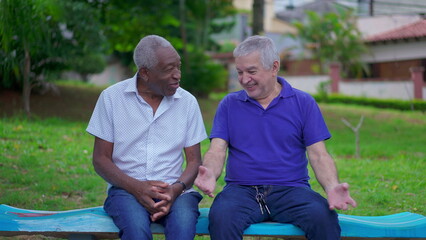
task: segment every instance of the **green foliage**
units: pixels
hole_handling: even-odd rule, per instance
[[[183,71],[182,76],[182,87],[197,96],[205,97],[213,90],[218,89],[222,89],[226,87],[227,79],[227,72],[225,68],[221,65],[215,62],[207,55],[199,51],[195,51],[190,54],[188,60],[183,64],[189,64],[189,68],[188,72]]]
[[[29,54],[30,65],[29,74],[31,85],[35,85],[38,82],[48,80],[49,76],[56,76],[65,69],[73,69],[79,72],[79,66],[86,66],[82,73],[88,73],[99,72],[99,68],[93,67],[93,62],[89,62],[92,58],[100,56],[103,52],[105,40],[101,32],[101,27],[96,12],[86,2],[70,1],[34,0],[6,0],[0,2],[1,19],[0,23],[2,46],[0,53],[2,57],[2,87],[9,87],[15,85],[20,86],[23,78],[25,53]]]
[[[307,47],[313,54],[315,59],[319,60],[321,64],[321,68],[326,64],[333,62],[338,62],[342,64],[343,73],[347,75],[351,74],[358,77],[366,69],[361,60],[361,55],[367,52],[367,48],[362,41],[361,35],[357,28],[352,12],[348,10],[341,9],[338,13],[326,13],[322,15],[311,11],[307,11],[307,17],[306,22],[295,22],[294,25],[298,30],[298,34],[292,36],[300,39],[306,48]]]
[[[195,63],[189,63],[189,72],[183,74],[195,84],[187,84],[187,89],[193,89],[196,94],[205,95],[217,87],[221,87],[225,78],[221,67],[201,54],[217,45],[211,40],[210,35],[227,29],[232,26],[232,22],[220,23],[213,20],[232,15],[235,11],[231,0],[215,0],[207,1],[145,0],[136,2],[131,0],[95,0],[91,1],[81,0],[60,1],[52,0],[0,0],[0,36],[1,40],[0,57],[1,70],[0,75],[1,83],[0,87],[10,88],[14,87],[21,88],[27,75],[28,89],[52,79],[58,79],[63,70],[72,70],[80,73],[83,79],[87,79],[88,74],[100,72],[106,65],[104,57],[105,53],[117,55],[125,65],[133,67],[132,54],[134,48],[142,37],[151,34],[161,35],[170,41],[181,54],[183,59],[194,59]],[[180,3],[184,3],[184,11],[177,11]],[[204,80],[207,74],[211,77],[208,81]],[[186,33],[186,37],[183,36],[183,29]],[[27,69],[25,62],[30,65]],[[25,76],[23,72],[28,69]],[[180,21],[185,18],[185,22]]]
[[[80,74],[84,82],[88,82],[88,75],[90,74],[99,73],[103,71],[107,65],[106,60],[104,55],[100,54],[86,54],[88,55],[84,55],[80,58],[71,60],[70,64],[74,67],[71,68],[73,69]]]
[[[63,39],[58,41],[56,49],[61,52],[64,57],[64,63],[65,69],[76,71],[84,76],[88,74],[99,73],[106,67],[105,53],[107,48],[107,42],[105,37],[102,32],[102,26],[99,21],[100,17],[99,13],[94,8],[90,7],[86,2],[72,1],[62,1],[61,4],[57,4],[59,14],[56,20],[59,24]],[[69,32],[72,36],[65,37],[67,36],[63,32]]]
[[[177,41],[170,36],[177,36],[179,23],[178,18],[174,14],[177,8],[177,1],[167,0],[157,1],[159,0],[145,0],[136,2],[131,0],[111,0],[109,1],[94,1],[95,7],[101,12],[103,29],[110,45],[110,52],[132,52],[141,38],[147,35],[154,34],[163,36],[173,43]]]
[[[326,101],[328,97],[329,93],[329,89],[331,84],[331,80],[326,80],[328,81],[321,82],[317,87],[317,94],[316,96],[319,101]]]
[[[325,98],[323,94],[317,94],[313,96],[318,102],[333,103],[339,103],[359,105],[370,106],[378,108],[386,108],[400,110],[415,110],[425,112],[426,110],[426,101],[420,100],[414,100],[410,101],[394,99],[382,99],[359,97],[349,96],[334,94],[327,95]]]
[[[39,56],[45,55],[51,52],[51,41],[49,40],[48,23],[49,19],[44,18],[46,16],[45,1],[27,0],[2,0],[0,3],[0,37],[1,41],[0,56],[2,87],[23,86],[24,75],[29,75],[29,71],[37,64]],[[25,64],[31,64],[32,59],[32,64],[29,70]]]
[[[186,8],[185,12],[187,21],[186,22],[185,27],[188,33],[187,38],[188,43],[192,45],[201,51],[210,50],[217,47],[218,44],[213,41],[210,37],[210,35],[231,29],[234,25],[233,21],[228,22],[226,21],[215,21],[218,19],[222,19],[228,16],[231,16],[236,13],[231,0],[197,1],[185,0]]]

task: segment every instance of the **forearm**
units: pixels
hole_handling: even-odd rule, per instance
[[[307,151],[310,163],[317,179],[320,184],[327,193],[328,188],[329,189],[339,184],[338,176],[336,166],[334,160],[326,150],[324,142],[320,141],[310,146],[308,146]]]
[[[211,170],[215,178],[218,179],[220,176],[223,170],[226,154],[221,152],[216,152],[208,151],[204,156],[203,166]]]
[[[326,192],[330,189],[334,187],[339,184],[338,176],[336,166],[332,158],[327,153],[327,155],[319,157],[320,158],[311,160],[311,165],[314,171],[316,178],[322,187]]]
[[[112,143],[96,137],[94,142],[93,161],[93,165],[95,170],[104,180],[113,185],[124,189],[128,191],[128,192],[132,192],[139,183],[136,179],[132,178],[127,175],[120,169],[115,165],[112,159],[113,148],[114,144]]]
[[[194,181],[197,176],[199,167],[201,164],[201,153],[200,144],[196,144],[196,145],[189,147],[185,148],[184,150],[186,157],[186,167],[182,174],[179,178],[178,180],[183,182],[186,186],[188,188],[189,188],[193,185]]]
[[[111,160],[105,159],[102,160],[98,159],[94,159],[93,161],[93,165],[96,172],[99,176],[100,176],[107,182],[114,186],[122,188],[128,191],[128,192],[132,192],[134,188],[134,186],[138,184],[140,182],[139,181],[127,175],[114,164]]]
[[[203,166],[211,171],[212,174],[214,175],[215,179],[218,179],[222,173],[225,161],[228,144],[225,140],[218,138],[213,138],[211,142],[209,150],[208,150],[204,156]]]

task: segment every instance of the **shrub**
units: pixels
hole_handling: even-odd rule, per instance
[[[341,103],[361,105],[367,106],[371,106],[379,108],[387,108],[401,110],[413,110],[425,112],[426,110],[426,101],[420,100],[410,100],[412,101],[393,99],[380,99],[360,97],[348,96],[333,94],[328,95],[326,99],[322,95],[313,95],[315,99],[319,102],[334,103]]]
[[[195,95],[201,97],[206,97],[211,91],[219,89],[223,89],[226,87],[227,79],[227,72],[225,68],[220,64],[215,62],[207,55],[203,53],[199,52],[192,52],[189,57],[189,61],[185,61],[185,64],[189,64],[189,71],[185,73],[185,66],[182,66],[182,87],[190,92]]]

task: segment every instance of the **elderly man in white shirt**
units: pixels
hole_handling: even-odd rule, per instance
[[[134,77],[120,82],[106,89],[101,93],[86,131],[95,136],[93,164],[96,171],[108,184],[108,195],[104,207],[106,212],[113,218],[114,222],[120,230],[119,234],[121,239],[152,239],[150,224],[155,221],[164,225],[167,239],[193,239],[195,235],[195,226],[199,215],[198,204],[203,197],[191,187],[201,164],[200,142],[207,137],[199,106],[195,97],[179,86],[181,75],[181,63],[179,54],[167,40],[159,36],[152,35],[142,38],[134,51],[134,60],[138,70]],[[186,158],[186,166],[183,171],[184,151]]]

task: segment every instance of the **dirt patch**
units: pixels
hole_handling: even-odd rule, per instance
[[[58,86],[59,93],[49,92],[42,95],[32,94],[30,101],[31,115],[44,119],[45,118],[57,117],[73,121],[88,121],[91,115],[97,100],[102,89],[94,88],[87,88],[75,86]],[[17,91],[7,90],[0,90],[0,117],[8,117],[23,114],[23,103],[21,93]]]

